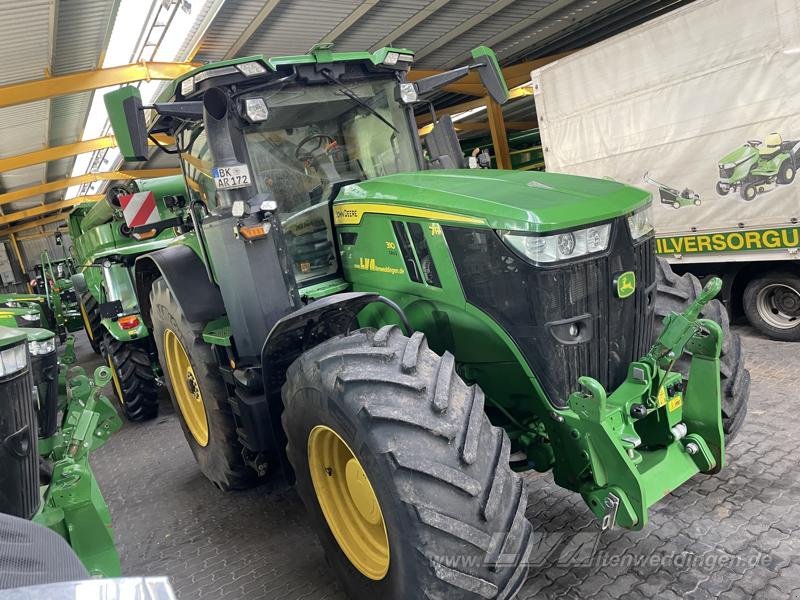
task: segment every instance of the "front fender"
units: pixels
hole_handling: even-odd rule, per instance
[[[150,291],[155,280],[162,277],[179,304],[187,320],[194,323],[206,323],[223,315],[225,311],[223,299],[216,284],[209,280],[205,265],[193,249],[188,244],[177,244],[137,257],[134,267],[137,295],[141,312],[147,325],[151,327],[150,314]]]

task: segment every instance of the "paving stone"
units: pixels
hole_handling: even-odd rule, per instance
[[[736,440],[728,448],[728,464],[720,474],[695,478],[652,508],[650,524],[640,533],[615,528],[601,535],[591,564],[576,567],[557,564],[563,545],[574,536],[595,531],[596,521],[579,496],[556,486],[549,474],[526,473],[530,494],[527,515],[541,536],[559,536],[559,544],[534,567],[518,598],[614,599],[741,598],[800,598],[800,420],[796,415],[796,373],[800,371],[800,344],[781,344],[765,340],[748,327],[739,327],[752,380],[748,419]],[[307,521],[304,508],[294,492],[269,493],[261,489],[226,494],[213,487],[199,472],[165,392],[159,419],[143,424],[128,424],[91,458],[94,470],[110,508],[124,575],[168,575],[180,599],[320,599],[341,600],[345,598]],[[77,349],[82,366],[101,364],[79,333]]]

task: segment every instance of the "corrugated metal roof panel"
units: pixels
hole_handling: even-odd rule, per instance
[[[112,18],[119,1],[101,0],[67,0],[59,2],[54,56],[53,61],[53,71],[56,75],[69,72],[93,69],[97,67],[107,38],[110,34]]]
[[[8,107],[0,109],[0,157],[6,157],[39,149],[44,145],[45,121],[47,105],[47,101],[39,101],[37,102]]]
[[[49,29],[49,18],[52,0],[0,0],[0,85],[19,82],[43,77],[48,66],[49,47],[48,43]]]
[[[488,17],[464,33],[459,35],[420,60],[419,65],[432,68],[441,68],[452,60],[457,60],[466,62],[469,58],[469,53],[472,48],[484,44],[494,36],[501,34],[524,19],[531,17],[554,2],[554,0],[515,0],[512,4]]]
[[[312,0],[296,0],[292,2],[283,2],[272,12],[262,26],[242,49],[240,55],[257,54],[264,54],[268,56],[303,53],[321,40],[362,3],[358,0],[339,0],[322,3]],[[380,5],[372,8],[377,10]]]
[[[221,60],[228,50],[236,41],[241,34],[250,24],[264,5],[266,0],[228,0],[223,6],[204,36],[195,59],[202,61],[212,61]]]
[[[430,4],[429,0],[380,0],[382,1],[368,12],[335,41],[336,49],[340,51],[365,51],[372,47],[378,40],[382,39]]]

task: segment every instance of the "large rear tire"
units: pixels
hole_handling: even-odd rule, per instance
[[[420,598],[510,598],[524,582],[533,539],[532,528],[525,516],[527,497],[525,482],[509,468],[510,441],[503,430],[491,425],[484,412],[484,395],[477,386],[467,386],[455,373],[453,355],[440,356],[430,350],[421,331],[407,338],[394,325],[377,330],[364,330],[333,338],[305,353],[290,366],[282,393],[285,408],[281,419],[288,439],[287,453],[297,478],[296,487],[331,563],[351,598],[360,600]],[[501,553],[508,562],[492,560]]]
[[[728,441],[732,440],[744,422],[750,390],[750,375],[746,367],[739,335],[730,330],[729,317],[727,311],[720,301],[712,300],[705,307],[700,316],[715,321],[721,326],[724,336],[720,359],[720,372],[722,399],[722,412],[723,428]],[[672,312],[682,312],[695,300],[702,288],[700,281],[693,275],[689,273],[679,276],[673,271],[666,260],[659,257],[657,261],[657,292],[655,304],[656,319],[654,325],[654,340],[663,328],[663,317]],[[678,362],[677,368],[684,376],[688,374],[690,360],[685,357]]]
[[[78,303],[82,318],[84,329],[92,349],[97,355],[101,354],[102,331],[98,301],[88,292],[81,295]]]
[[[164,373],[167,388],[187,441],[203,474],[215,485],[224,491],[249,488],[257,482],[256,472],[245,465],[242,455],[242,447],[237,437],[235,424],[228,398],[228,390],[218,371],[218,364],[211,346],[202,339],[202,324],[190,323],[164,280],[160,278],[154,282],[150,295],[152,331]]]
[[[127,419],[132,422],[139,422],[155,418],[158,414],[158,388],[151,362],[148,339],[123,342],[117,340],[105,331],[103,335],[102,352],[112,372],[112,385],[116,396],[122,405]]]

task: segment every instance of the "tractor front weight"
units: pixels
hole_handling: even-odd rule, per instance
[[[554,425],[550,435],[555,451],[554,478],[559,485],[580,493],[596,516],[603,519],[603,529],[617,524],[625,528],[639,530],[647,524],[649,508],[699,472],[714,473],[724,466],[724,436],[722,427],[719,370],[722,330],[715,322],[698,318],[700,311],[719,291],[722,282],[714,277],[694,303],[681,314],[673,313],[665,318],[665,328],[647,355],[630,364],[626,380],[610,395],[596,379],[581,377],[580,382],[585,391],[571,394],[566,409],[553,412]],[[692,355],[687,380],[672,368],[685,351]]]

